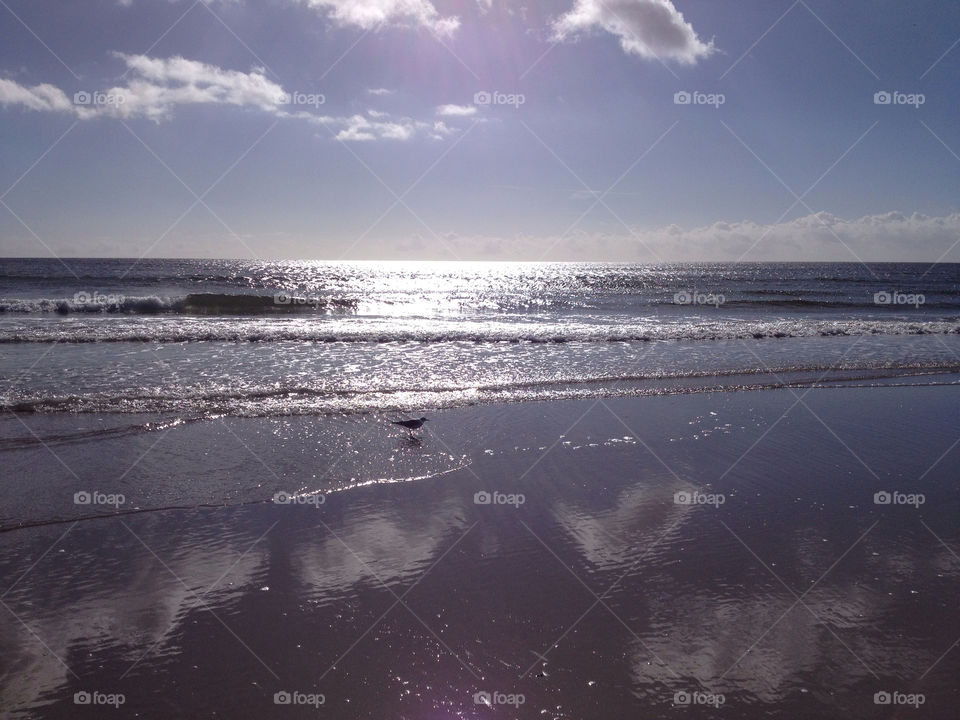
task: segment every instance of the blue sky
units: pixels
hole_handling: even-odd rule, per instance
[[[960,6],[950,3],[669,0],[435,0],[144,0],[49,3],[3,0],[0,42],[0,254],[21,256],[296,257],[325,259],[688,260],[960,260],[960,132],[957,91],[960,68]]]

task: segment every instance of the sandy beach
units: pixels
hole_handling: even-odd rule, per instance
[[[354,417],[225,418],[117,438],[73,439],[51,447],[76,478],[43,446],[6,449],[0,563],[5,611],[19,622],[3,624],[2,705],[7,717],[212,717],[463,718],[712,717],[879,717],[875,693],[922,694],[922,717],[953,717],[958,659],[947,651],[960,632],[954,604],[958,579],[955,464],[951,459],[960,404],[955,386],[787,390],[479,406],[443,411],[414,441],[379,414]],[[36,527],[13,529],[13,517],[29,523],[32,505],[62,507],[62,516]],[[161,509],[172,486],[192,486],[182,509]],[[38,498],[23,477],[58,477]],[[73,504],[77,492],[93,494],[89,505]],[[34,428],[56,418],[25,417]]]

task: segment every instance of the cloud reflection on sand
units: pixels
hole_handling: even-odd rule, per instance
[[[701,560],[699,588],[669,592],[669,602],[659,602],[662,595],[656,582],[649,582],[649,601],[643,607],[649,621],[631,623],[643,642],[631,639],[632,671],[638,696],[652,695],[663,700],[664,688],[727,693],[728,702],[735,693],[742,701],[775,705],[796,691],[853,692],[861,683],[882,685],[880,678],[917,678],[932,666],[949,643],[945,641],[940,651],[918,642],[909,626],[897,626],[895,618],[903,618],[911,587],[921,577],[950,562],[946,549],[921,558],[885,540],[876,543],[866,540],[859,552],[863,565],[834,569],[807,595],[802,595],[844,550],[834,548],[832,557],[812,544],[806,531],[798,532],[789,558],[778,558],[775,569],[804,567],[809,579],[805,585],[791,585],[802,603],[770,575],[766,591],[751,585],[724,585],[716,592],[703,593],[702,586],[713,581],[716,570],[709,558]],[[745,552],[737,561],[761,566]],[[816,546],[830,546],[816,538]],[[669,668],[655,660],[654,652]]]
[[[343,526],[335,527],[336,537],[322,529],[302,541],[292,552],[291,559],[294,576],[304,585],[309,596],[324,603],[355,593],[364,584],[381,590],[381,582],[391,586],[413,582],[468,527],[463,499],[449,496],[426,507],[420,506],[421,514],[413,516],[394,506],[379,508],[374,512],[345,519]],[[401,595],[402,588],[393,590]]]
[[[8,711],[27,708],[72,681],[86,676],[83,657],[89,656],[92,662],[106,650],[124,672],[142,657],[148,663],[164,655],[176,656],[180,652],[177,643],[190,612],[205,605],[220,609],[254,587],[267,570],[269,557],[263,544],[250,548],[258,535],[223,527],[180,525],[174,532],[158,517],[130,525],[158,555],[167,569],[120,523],[90,523],[74,528],[53,552],[43,559],[4,600],[20,621],[4,609],[5,621],[0,624],[0,636],[4,650],[2,664],[8,673],[15,667],[17,683],[5,683],[0,694],[0,704]],[[38,530],[45,541],[36,540],[37,556],[64,531],[59,525]]]

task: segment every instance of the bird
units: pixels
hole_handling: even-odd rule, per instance
[[[428,419],[422,416],[420,419],[405,420],[397,421],[390,421],[394,424],[402,426],[408,429],[412,435],[414,430],[421,428]]]

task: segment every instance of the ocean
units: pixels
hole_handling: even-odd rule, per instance
[[[1,408],[21,412],[157,413],[184,420],[223,415],[272,416],[295,414],[408,412],[489,402],[604,397],[762,388],[828,383],[955,382],[960,364],[960,264],[699,264],[287,262],[191,260],[0,260],[0,373],[7,381],[0,396]]]

